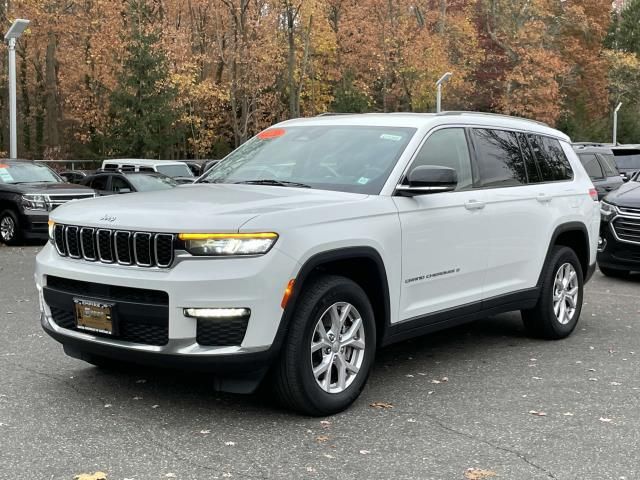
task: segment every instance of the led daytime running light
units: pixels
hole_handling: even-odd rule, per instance
[[[178,235],[179,239],[184,241],[193,240],[223,239],[275,239],[279,236],[275,233],[268,232],[266,233],[181,233]]]

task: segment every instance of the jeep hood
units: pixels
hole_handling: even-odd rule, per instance
[[[619,187],[619,188],[605,197],[605,201],[621,207],[640,208],[640,182],[628,182]]]
[[[365,199],[368,195],[299,188],[225,184],[195,184],[180,186],[170,190],[115,195],[65,204],[52,212],[51,219],[57,223],[128,230],[177,233],[184,232],[234,232],[239,230],[243,224],[258,216],[289,210],[294,211],[321,206],[335,206]]]

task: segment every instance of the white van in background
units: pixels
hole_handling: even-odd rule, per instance
[[[192,183],[195,179],[194,175],[186,163],[180,161],[164,160],[142,159],[114,159],[112,160],[104,160],[102,164],[102,170],[109,171],[120,170],[126,172],[157,172],[171,177],[179,183]]]

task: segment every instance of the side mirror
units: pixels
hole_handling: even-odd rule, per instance
[[[627,173],[621,173],[620,175],[625,183],[630,181],[630,175]]]
[[[440,166],[418,166],[411,170],[407,176],[405,182],[396,189],[401,195],[408,196],[412,196],[453,191],[457,188],[457,172],[452,168]]]

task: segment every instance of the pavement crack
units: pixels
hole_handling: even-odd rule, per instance
[[[467,432],[461,431],[449,426],[442,420],[434,415],[422,412],[412,412],[416,415],[423,415],[430,419],[442,429],[456,435],[461,436],[474,441],[482,443],[494,449],[517,456],[520,459],[527,464],[544,474],[551,479],[557,480],[557,478],[553,472],[529,459],[526,455],[514,449],[502,446],[498,444]]]

